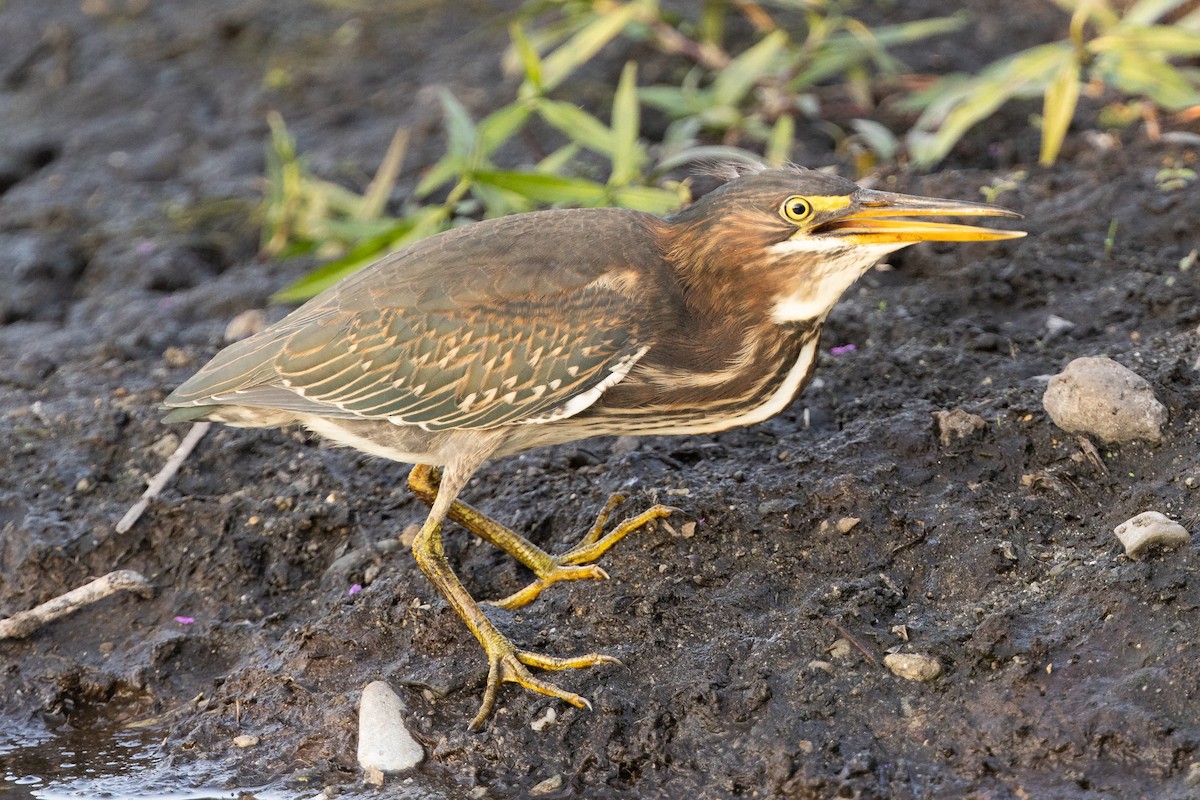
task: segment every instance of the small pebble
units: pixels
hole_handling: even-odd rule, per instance
[[[190,364],[192,360],[191,356],[185,351],[177,347],[172,346],[167,348],[163,354],[163,358],[167,365],[171,367],[177,368],[186,366]]]
[[[373,768],[385,773],[402,771],[417,766],[424,758],[423,748],[414,739],[404,724],[403,715],[406,709],[400,697],[384,681],[374,681],[364,688],[360,704],[359,737],[357,756],[359,763],[368,773]]]
[[[166,459],[176,452],[180,443],[180,438],[173,433],[168,433],[161,437],[152,444],[148,450],[160,459]]]
[[[266,325],[266,318],[264,312],[258,309],[252,309],[240,313],[231,320],[224,331],[224,342],[231,343],[246,338],[263,330]]]
[[[1053,335],[1064,333],[1070,331],[1076,327],[1075,323],[1071,321],[1053,314],[1050,314],[1047,318],[1045,324],[1047,332]]]
[[[530,794],[534,796],[544,795],[558,790],[563,786],[564,780],[561,774],[556,774],[536,784],[530,791]]]
[[[861,519],[857,517],[842,517],[835,524],[838,532],[844,534],[848,533],[856,527],[860,523]]]
[[[257,746],[259,744],[260,740],[258,736],[247,734],[243,734],[233,738],[233,746],[240,748],[245,748]]]
[[[949,447],[953,441],[968,439],[987,429],[987,423],[982,417],[959,409],[954,409],[949,411],[940,410],[933,413],[939,435],[939,441],[943,447]]]
[[[894,674],[904,679],[916,681],[928,681],[937,678],[941,673],[941,664],[935,657],[921,654],[907,653],[894,653],[885,656],[883,660],[885,666]]]
[[[1191,539],[1190,534],[1183,526],[1158,512],[1150,511],[1138,515],[1120,524],[1114,529],[1114,533],[1121,542],[1129,558],[1137,560],[1148,550],[1155,547],[1167,549],[1175,549],[1189,543]]]
[[[552,707],[548,707],[543,715],[531,723],[531,729],[536,732],[540,732],[557,720],[557,711]]]
[[[844,638],[838,638],[828,647],[826,651],[831,658],[838,659],[849,657],[851,650],[851,646],[848,640]]]
[[[1044,408],[1058,427],[1070,433],[1092,434],[1107,442],[1142,440],[1158,443],[1162,438],[1162,429],[1167,421],[1167,409],[1156,397],[1150,384],[1137,374],[1111,359],[1086,357],[1073,360],[1063,372],[1050,378],[1043,400]]]

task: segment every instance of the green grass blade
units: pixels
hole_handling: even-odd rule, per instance
[[[642,12],[642,4],[636,1],[623,4],[617,4],[608,9],[542,60],[542,90],[548,92],[554,89],[576,69],[593,58],[597,53],[625,30]]]
[[[610,186],[623,186],[635,180],[639,175],[646,158],[645,150],[637,142],[640,126],[636,79],[637,71],[635,62],[628,62],[623,69],[613,101],[612,112],[612,137],[613,141],[612,166],[609,181]]]
[[[395,185],[406,151],[409,133],[407,129],[401,128],[394,134],[381,164],[363,196],[355,215],[364,219],[378,219],[383,213],[388,198]]]
[[[1138,0],[1124,13],[1121,23],[1121,27],[1128,25],[1149,25],[1154,23],[1185,4],[1189,0]]]
[[[580,149],[578,144],[571,142],[561,147],[547,156],[537,163],[536,168],[537,172],[548,174],[559,174],[566,170],[576,157]]]
[[[450,91],[442,89],[439,96],[443,107],[444,121],[448,139],[448,153],[468,160],[472,153],[476,138],[475,124],[464,107]]]
[[[677,87],[661,86],[640,88],[638,94],[642,103],[665,113],[674,119],[696,115],[702,112],[711,104],[705,93],[700,93]]]
[[[718,74],[711,87],[712,104],[716,106],[735,106],[741,103],[747,94],[775,65],[779,54],[788,42],[787,33],[781,29],[764,36],[761,40],[734,59]]]
[[[1064,60],[1055,76],[1046,89],[1044,96],[1043,111],[1043,123],[1039,161],[1042,166],[1052,165],[1057,158],[1078,102],[1081,87],[1080,76],[1080,66],[1073,57]]]
[[[784,114],[777,119],[771,130],[766,146],[764,155],[768,164],[772,166],[780,166],[789,162],[794,143],[795,125],[794,118],[789,114]]]
[[[478,123],[476,127],[475,157],[477,163],[488,158],[503,144],[512,138],[525,124],[531,112],[530,106],[518,100],[497,110]]]
[[[1029,49],[989,65],[977,76],[963,80],[960,76],[949,83],[945,96],[940,96],[933,86],[923,99],[929,104],[906,139],[914,161],[920,167],[929,167],[941,160],[971,127],[989,116],[1005,103],[1014,98],[1044,92],[1046,87],[1065,59],[1074,59],[1074,49],[1069,43],[1058,42]]]
[[[410,243],[433,234],[444,228],[446,217],[446,211],[439,207],[424,207],[411,216],[401,219],[388,229],[361,242],[343,256],[316,269],[272,296],[272,300],[278,302],[298,302],[312,297],[374,261],[383,253],[393,251]]]
[[[1095,38],[1088,43],[1088,50],[1095,54],[1110,52],[1138,51],[1144,53],[1156,52],[1168,56],[1186,57],[1200,55],[1200,32],[1192,31],[1173,25],[1158,25],[1141,27],[1127,27],[1123,26],[1113,33]]]
[[[572,141],[594,152],[610,156],[614,152],[613,132],[594,116],[573,104],[567,102],[547,100],[539,100],[537,106],[537,112],[542,119],[565,135]]]
[[[1098,59],[1094,66],[1095,72],[1101,75],[1107,83],[1128,94],[1146,96],[1157,105],[1168,110],[1177,111],[1200,103],[1200,82],[1164,61],[1134,50],[1111,54],[1112,58]]]
[[[526,81],[537,95],[544,92],[542,63],[537,50],[531,42],[520,24],[513,23],[509,28],[511,42],[520,63]]]
[[[612,197],[614,204],[621,207],[642,211],[662,216],[670,213],[678,209],[687,201],[687,197],[676,191],[656,187],[642,186],[627,186],[616,189],[613,193]]]
[[[414,191],[415,196],[419,198],[426,197],[436,190],[450,181],[455,180],[468,171],[468,164],[465,157],[448,154],[432,166],[422,177]]]
[[[607,188],[597,183],[579,178],[570,178],[529,172],[507,171],[482,171],[475,174],[476,181],[510,191],[537,202],[558,205],[594,206],[603,204],[607,198]]]

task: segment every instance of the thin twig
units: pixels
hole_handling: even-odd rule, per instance
[[[871,651],[854,636],[835,620],[831,618],[826,618],[825,622],[838,633],[863,654],[866,659],[873,665],[878,665],[878,661]]]
[[[211,426],[211,422],[196,422],[160,471],[151,481],[139,500],[128,511],[116,525],[116,533],[125,533],[134,525],[148,506],[150,501],[157,497],[177,472],[186,458]]]
[[[0,639],[27,637],[44,625],[122,590],[134,591],[144,598],[151,596],[153,588],[149,581],[139,573],[131,570],[117,570],[26,611],[20,612],[0,621]]]

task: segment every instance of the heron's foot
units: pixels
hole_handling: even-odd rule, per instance
[[[626,499],[622,494],[612,495],[588,532],[576,546],[559,555],[543,554],[536,563],[528,564],[537,576],[535,580],[522,589],[504,598],[488,603],[509,610],[519,608],[533,601],[549,586],[560,581],[588,579],[608,579],[607,572],[593,563],[630,533],[657,519],[664,518],[677,509],[660,504],[622,522],[606,534],[604,528],[613,511]]]
[[[545,670],[560,670],[584,668],[604,664],[622,664],[619,660],[611,656],[593,653],[567,658],[549,656],[517,649],[507,637],[494,630],[482,642],[488,657],[489,671],[484,696],[479,710],[469,726],[470,730],[479,730],[493,711],[500,685],[506,682],[513,682],[529,690],[562,700],[574,706],[591,710],[591,704],[586,698],[535,677],[527,667]]]

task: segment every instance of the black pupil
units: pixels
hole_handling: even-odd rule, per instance
[[[800,200],[793,202],[791,206],[791,212],[793,216],[798,217],[804,216],[808,210],[807,202]]]

